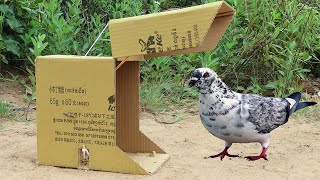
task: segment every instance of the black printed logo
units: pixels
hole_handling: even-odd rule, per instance
[[[108,100],[109,102],[108,111],[114,111],[115,109],[115,96],[113,95],[109,97]]]
[[[156,53],[158,49],[158,52],[162,52],[163,51],[162,42],[162,36],[156,31],[155,30],[155,35],[150,35],[148,38],[147,42],[141,39],[139,39],[139,43],[141,46],[141,52],[147,52],[147,54],[154,53]]]
[[[146,51],[149,55],[149,53],[154,53],[156,52],[156,48],[154,47],[150,47],[152,46],[156,45],[155,44],[154,36],[149,36],[147,43],[141,39],[139,39],[139,42],[142,47],[141,48],[141,52],[142,52]]]

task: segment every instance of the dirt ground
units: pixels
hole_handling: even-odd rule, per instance
[[[35,113],[33,110],[30,115],[31,121],[17,121],[17,118],[8,119],[0,118],[0,179],[83,179],[87,180],[92,179],[320,179],[320,120],[309,120],[304,117],[299,117],[291,118],[287,124],[273,131],[272,136],[271,145],[268,151],[268,161],[262,160],[252,162],[242,158],[226,158],[222,161],[219,159],[204,159],[203,157],[217,153],[222,150],[224,146],[224,142],[214,137],[205,130],[200,121],[197,115],[191,117],[173,124],[161,124],[155,121],[153,115],[144,113],[142,114],[141,123],[141,130],[168,153],[170,154],[170,158],[154,175],[134,175],[106,172],[80,170],[37,165],[36,152],[36,126]],[[14,91],[8,91],[11,87],[0,82],[0,99],[12,102],[18,105],[24,105],[20,97],[22,90],[18,88]],[[261,150],[260,144],[235,144],[230,148],[230,153],[239,154],[242,156],[259,154]]]

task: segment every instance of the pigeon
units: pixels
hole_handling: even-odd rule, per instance
[[[192,73],[189,85],[191,87],[195,87],[199,89],[199,112],[201,121],[205,128],[214,136],[225,141],[225,147],[223,151],[218,154],[207,157],[205,158],[213,158],[220,157],[221,161],[225,156],[232,157],[240,157],[237,155],[232,155],[227,152],[233,143],[260,143],[262,147],[262,151],[260,155],[256,156],[246,156],[245,158],[252,161],[260,159],[268,160],[266,154],[267,150],[270,145],[270,132],[275,129],[284,124],[288,121],[290,115],[294,112],[300,109],[317,104],[316,102],[299,102],[301,97],[301,93],[297,92],[294,93],[285,98],[265,97],[254,94],[243,94],[232,91],[217,75],[214,71],[208,68],[198,68]]]

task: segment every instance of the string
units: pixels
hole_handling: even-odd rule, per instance
[[[104,28],[95,40],[94,42],[86,53],[85,56],[87,56],[92,49],[96,43],[100,38],[106,29],[109,25],[109,21]],[[116,65],[116,70],[117,70],[125,63],[128,58],[127,56],[122,62],[121,60],[121,62],[117,67]]]
[[[86,57],[88,54],[91,50],[95,44],[99,39],[109,25],[109,22],[108,22],[102,31],[98,36],[87,52],[85,55]]]

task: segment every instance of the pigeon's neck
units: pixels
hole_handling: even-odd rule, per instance
[[[209,98],[211,102],[214,101],[222,101],[220,100],[225,98],[232,99],[236,99],[236,93],[231,90],[218,76],[212,83],[211,86],[207,89],[199,91],[201,92],[200,97],[204,97],[208,99]]]

